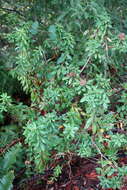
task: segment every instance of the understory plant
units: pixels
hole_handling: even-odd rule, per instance
[[[0,122],[2,126],[0,130],[1,139],[5,139],[0,142],[0,157],[4,166],[1,165],[1,189],[11,189],[14,178],[12,167],[16,161],[16,155],[19,154],[23,159],[20,166],[25,169],[23,178],[28,177],[36,173],[41,173],[48,168],[51,163],[56,161],[54,158],[69,156],[70,161],[73,156],[79,156],[85,158],[90,158],[98,155],[98,163],[97,174],[100,181],[100,185],[104,188],[116,188],[120,189],[126,175],[126,166],[123,167],[119,162],[119,154],[122,150],[126,156],[127,139],[126,134],[127,83],[126,72],[127,66],[126,62],[127,58],[127,39],[126,35],[127,27],[127,19],[126,10],[127,2],[124,0],[119,1],[109,0],[80,0],[60,1],[56,0],[36,1],[11,1],[11,3],[2,0],[0,7],[0,13],[2,30],[0,39],[2,46],[2,50],[0,54],[1,72],[0,79],[4,75],[4,80],[1,79],[0,86]],[[54,175],[52,180],[57,180],[62,171],[63,166],[58,164],[54,168]],[[22,153],[13,147],[18,138],[22,143],[23,149]],[[15,172],[19,172],[20,167],[18,163],[19,170],[14,167]],[[14,161],[8,164],[9,159]],[[6,163],[6,169],[3,168]]]
[[[17,144],[19,145],[16,145],[10,149],[10,150],[6,152],[4,156],[0,158],[0,189],[3,190],[11,190],[13,186],[12,184],[15,176],[14,173],[14,165],[16,162],[19,155],[21,151],[21,144]]]

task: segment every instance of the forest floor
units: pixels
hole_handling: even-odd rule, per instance
[[[99,181],[98,175],[96,171],[96,169],[98,166],[97,161],[100,157],[99,155],[94,158],[86,158],[74,157],[70,159],[72,160],[66,161],[66,158],[55,160],[55,162],[51,164],[50,168],[52,168],[57,164],[61,164],[65,162],[66,163],[67,164],[63,165],[62,172],[59,176],[56,181],[54,180],[50,180],[53,175],[53,169],[48,169],[43,173],[45,174],[34,175],[34,176],[30,178],[25,180],[24,183],[20,184],[21,185],[15,184],[15,185],[13,190],[114,190],[111,188],[107,188],[105,189],[100,186]],[[118,162],[123,165],[127,165],[127,156],[123,155],[119,158]],[[120,190],[127,190],[127,179],[124,179],[124,181],[123,185]],[[109,176],[110,179],[113,176]]]

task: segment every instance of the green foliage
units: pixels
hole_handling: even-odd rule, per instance
[[[0,189],[2,190],[6,189],[4,190],[11,190],[12,188],[12,183],[14,179],[14,175],[12,171],[11,171],[7,174],[3,176],[5,177],[2,177],[1,181],[0,179]]]
[[[115,189],[117,188],[119,189],[121,187],[123,178],[126,174],[126,167],[118,167],[117,169],[112,167],[109,163],[106,163],[102,166],[104,167],[103,169],[97,168],[97,170],[100,175],[99,177],[100,181],[100,185],[104,187],[105,188],[111,188]]]
[[[26,141],[29,145],[33,154],[35,162],[40,171],[41,171],[42,167],[44,167],[43,164],[43,159],[47,159],[48,152],[58,144],[60,140],[59,141],[58,133],[59,131],[57,122],[58,118],[55,113],[49,113],[46,117],[42,117],[38,118],[38,120],[31,123],[28,123],[27,127],[25,129],[24,134],[26,137]]]
[[[54,168],[53,177],[52,176],[50,180],[53,181],[55,180],[56,182],[58,178],[62,172],[62,167],[59,165],[58,165]]]
[[[57,116],[55,112],[49,113],[46,116],[42,117],[42,116],[38,118],[38,120],[28,123],[26,127],[25,128],[24,134],[26,138],[26,142],[28,143],[30,147],[30,151],[33,155],[35,162],[37,168],[41,171],[44,166],[45,166],[46,162],[49,158],[49,156],[51,152],[51,150],[55,150],[59,151],[59,153],[62,151],[69,151],[70,143],[76,136],[76,132],[78,131],[80,122],[80,119],[76,112],[72,111],[70,111],[67,115],[60,117]],[[61,128],[64,128],[64,131],[59,132]]]
[[[6,94],[8,93],[3,93],[2,95],[1,93],[0,100],[0,111],[1,113],[5,111],[6,112],[8,107],[11,106],[11,97]]]
[[[6,153],[3,158],[1,156],[0,159],[0,189],[3,190],[11,190],[13,186],[12,187],[12,183],[14,179],[14,172],[13,170],[15,162],[16,164],[16,160],[18,156],[18,155],[21,151],[21,146],[20,144],[16,146],[15,146],[12,148],[7,152]]]
[[[89,157],[101,154],[100,165],[98,172],[100,175],[100,183],[103,188],[120,188],[125,174],[123,167],[118,166],[118,152],[122,150],[125,151],[127,144],[126,132],[127,118],[126,111],[127,107],[126,82],[127,38],[126,34],[127,28],[127,18],[126,11],[127,1],[123,0],[119,1],[110,0],[58,0],[48,0],[14,1],[7,2],[2,0],[0,7],[0,23],[1,27],[0,36],[0,45],[1,49],[0,58],[0,122],[2,126],[0,129],[1,148],[5,147],[18,137],[25,138],[24,152],[19,154],[30,163],[25,172],[26,175],[36,172],[42,172],[52,160],[53,154],[64,155],[70,153],[84,157]],[[17,153],[12,150],[13,156],[11,152],[7,152],[2,160],[3,164],[1,168],[1,185],[5,185],[4,189],[11,189],[11,185],[14,178],[11,168],[16,158]],[[54,175],[53,180],[57,179],[61,173],[62,167],[58,165],[54,170]],[[17,97],[21,94],[29,97],[29,101]],[[109,178],[113,173],[117,173],[117,175]],[[4,170],[6,164],[7,171]]]

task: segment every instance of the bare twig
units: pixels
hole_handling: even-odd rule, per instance
[[[92,143],[97,150],[98,152],[101,156],[103,158],[109,162],[110,164],[110,162],[113,164],[111,166],[116,169],[117,169],[117,165],[116,164],[111,162],[107,157],[105,157],[105,156],[101,151],[94,141],[92,137],[91,139]]]
[[[91,58],[92,57],[88,57],[88,58],[85,64],[82,68],[80,72],[80,74],[81,74],[89,62]]]

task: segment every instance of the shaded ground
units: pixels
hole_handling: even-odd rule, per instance
[[[95,168],[98,167],[97,161],[99,157],[98,155],[98,157],[89,159],[82,158],[78,157],[74,157],[71,161],[72,162],[67,162],[63,167],[61,175],[58,177],[57,181],[52,181],[51,178],[53,175],[53,171],[52,169],[47,170],[44,174],[36,175],[31,178],[27,179],[19,185],[15,185],[14,188],[14,190],[113,190],[112,188],[104,189],[100,187],[99,182],[98,176]],[[120,157],[119,162],[121,162],[123,164],[127,164],[127,158],[125,155],[124,157]],[[120,190],[127,190],[127,186],[126,181],[127,181],[125,178],[125,182],[124,180],[123,185]],[[66,160],[60,159],[62,160],[56,160],[59,161],[59,164],[65,161]],[[51,168],[54,166],[52,164]]]

